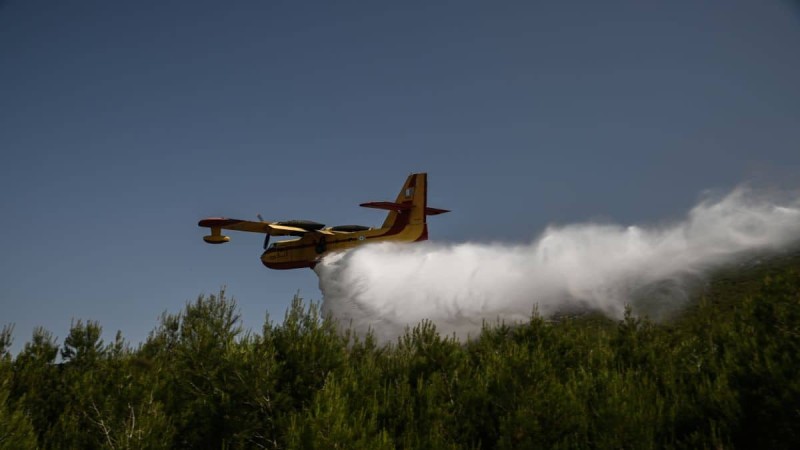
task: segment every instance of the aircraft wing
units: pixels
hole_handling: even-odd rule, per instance
[[[274,236],[294,235],[295,236],[310,232],[314,232],[302,228],[277,224],[273,223],[267,225],[269,231],[267,233]]]
[[[271,223],[267,226],[269,230],[268,234],[275,236],[282,236],[286,235],[297,236],[308,233],[317,234],[332,235],[336,234],[328,230],[322,229],[316,230],[284,225],[276,223]]]
[[[267,234],[274,236],[297,236],[310,232],[302,228],[282,225],[270,222],[253,221],[225,218],[207,218],[198,222],[198,226],[210,228],[214,231],[223,229]]]

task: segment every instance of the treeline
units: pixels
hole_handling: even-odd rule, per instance
[[[666,324],[655,324],[629,315],[619,322],[588,316],[549,322],[534,315],[526,325],[487,328],[478,339],[463,344],[439,335],[431,323],[421,323],[392,345],[380,346],[370,339],[338,334],[332,321],[321,318],[317,306],[294,299],[282,324],[265,323],[260,333],[243,332],[235,303],[224,294],[200,297],[178,314],[165,314],[144,344],[133,349],[120,338],[104,344],[99,323],[77,321],[59,347],[51,333],[39,328],[16,357],[10,356],[11,330],[7,326],[0,335],[0,448],[114,449],[133,448],[293,448],[343,449],[446,448],[710,448],[800,448],[800,277],[794,269],[777,273],[761,274],[753,289],[723,279],[681,317]]]

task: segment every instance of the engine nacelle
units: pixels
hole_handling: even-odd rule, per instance
[[[352,232],[367,231],[372,229],[366,226],[356,225],[337,225],[339,226],[334,226],[329,229],[332,231],[348,232]]]

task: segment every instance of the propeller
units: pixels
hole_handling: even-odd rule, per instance
[[[263,245],[263,249],[265,250],[268,248],[269,244],[270,236],[269,234],[265,234],[265,237]],[[257,214],[257,218],[258,218],[260,222],[265,222],[261,214],[259,214],[261,213]]]

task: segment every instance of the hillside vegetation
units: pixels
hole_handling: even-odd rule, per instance
[[[294,299],[282,324],[265,323],[260,333],[242,332],[236,304],[223,293],[200,297],[176,314],[165,314],[145,343],[133,349],[119,337],[112,343],[102,343],[99,323],[77,321],[60,347],[49,332],[39,328],[15,358],[8,353],[12,331],[7,326],[0,336],[0,449],[40,448],[89,449],[100,448],[316,448],[320,449],[467,448],[710,448],[800,448],[800,257],[790,255],[725,270],[716,275],[680,317],[658,324],[629,315],[619,322],[593,316],[563,318],[552,323],[534,315],[526,325],[487,328],[478,339],[465,344],[438,335],[432,323],[420,323],[392,346],[379,346],[371,339],[339,334],[331,321],[320,318],[318,306]]]

